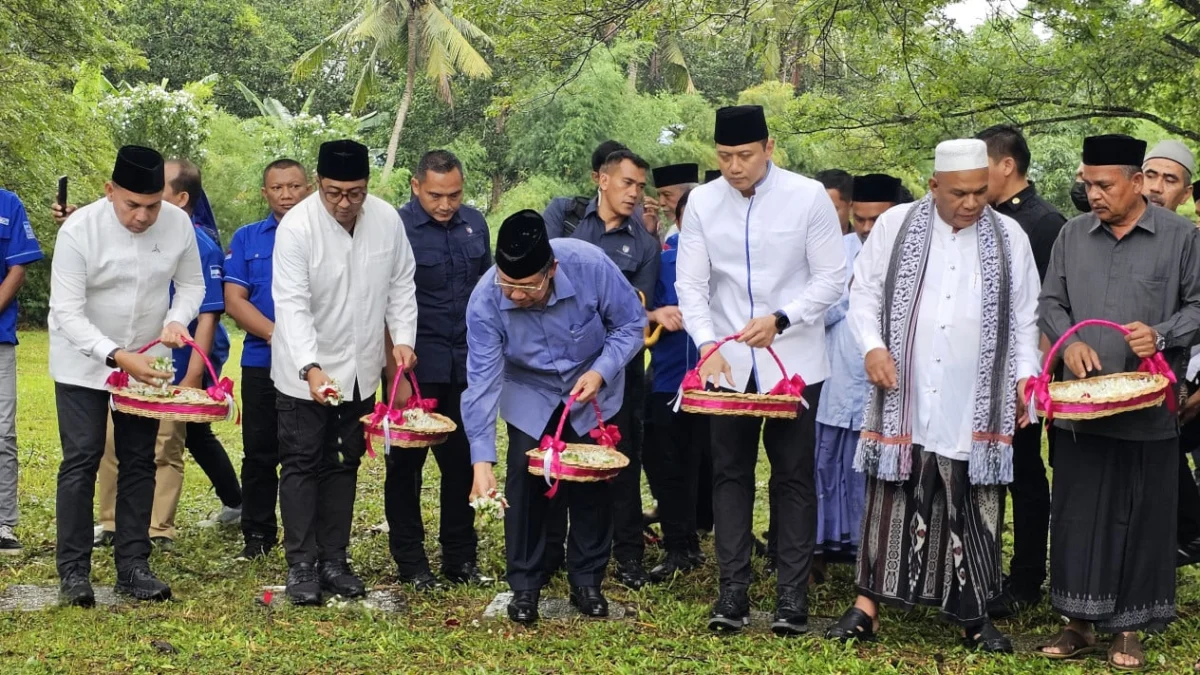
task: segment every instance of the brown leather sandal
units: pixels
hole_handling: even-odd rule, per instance
[[[1065,627],[1051,642],[1039,648],[1038,652],[1041,656],[1055,660],[1062,660],[1071,659],[1093,653],[1097,649],[1094,635],[1091,643],[1087,640],[1086,636],[1073,628]],[[1065,649],[1064,653],[1046,652],[1046,648],[1056,648]]]
[[[1142,671],[1146,666],[1146,659],[1143,646],[1135,632],[1134,634],[1119,634],[1114,636],[1108,651],[1108,664],[1114,669],[1127,672]],[[1134,658],[1137,662],[1132,665],[1123,665],[1115,662],[1114,657],[1118,652]]]

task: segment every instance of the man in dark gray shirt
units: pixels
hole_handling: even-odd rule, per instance
[[[1176,415],[1164,405],[1094,420],[1069,422],[1055,419],[1056,444],[1050,560],[1052,605],[1071,622],[1043,652],[1060,657],[1084,651],[1095,644],[1094,629],[1114,633],[1109,662],[1125,668],[1145,665],[1145,656],[1136,631],[1175,619],[1175,525],[1177,490],[1178,421]],[[1179,374],[1200,326],[1200,234],[1190,222],[1142,198],[1144,142],[1126,136],[1110,135],[1085,139],[1082,176],[1092,211],[1066,223],[1054,247],[1039,303],[1039,327],[1054,342],[1075,324],[1088,319],[1103,319],[1125,325],[1129,336],[1104,327],[1087,327],[1069,338],[1062,354],[1068,379],[1137,370],[1142,358],[1161,352]]]

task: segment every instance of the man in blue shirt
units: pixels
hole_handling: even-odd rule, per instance
[[[14,193],[0,189],[0,555],[18,555],[23,549],[14,532],[18,519],[17,481],[18,477],[18,462],[16,438],[17,381],[15,348],[18,343],[16,329],[18,310],[17,294],[25,279],[25,266],[41,260],[43,255],[22,202]]]
[[[171,549],[176,536],[175,517],[182,491],[184,471],[183,452],[185,446],[213,485],[224,507],[216,522],[234,522],[240,515],[242,496],[236,473],[223,446],[213,433],[210,424],[163,421],[160,425],[155,455],[156,479],[150,529],[150,540],[161,548]],[[186,159],[171,159],[164,163],[164,185],[163,199],[180,207],[193,221],[205,284],[205,293],[198,318],[187,327],[196,343],[205,349],[218,372],[230,353],[228,336],[219,319],[225,307],[222,296],[223,253],[206,228],[197,223],[196,206],[204,194],[199,168]],[[116,485],[118,466],[114,447],[109,443],[98,474],[99,488],[101,543],[108,544],[115,531]],[[188,346],[172,351],[176,384],[196,388],[206,388],[214,384],[201,357]],[[174,297],[173,285],[168,291]]]
[[[678,233],[667,238],[667,247],[661,254],[661,267],[654,302],[658,322],[664,330],[651,350],[653,381],[648,399],[646,432],[652,443],[647,450],[646,460],[648,471],[653,461],[659,499],[658,507],[666,554],[662,562],[649,572],[654,582],[666,581],[676,574],[693,569],[704,561],[699,546],[698,529],[711,529],[711,454],[708,416],[675,410],[675,401],[686,371],[694,367],[699,357],[698,349],[684,330],[675,287]],[[675,222],[681,225],[689,194],[685,192],[677,199]]]
[[[246,331],[242,359],[243,462],[241,475],[244,497],[241,523],[245,546],[239,558],[250,559],[263,557],[279,539],[276,515],[279,456],[275,385],[271,377],[271,343],[275,318],[272,294],[272,258],[278,222],[289,210],[310,194],[310,184],[304,167],[296,161],[284,158],[271,162],[263,171],[262,193],[271,211],[266,219],[243,226],[233,236],[225,263],[225,311]]]
[[[496,437],[497,413],[509,424],[505,494],[511,507],[505,519],[507,579],[515,595],[507,610],[511,620],[522,623],[536,622],[539,593],[550,577],[545,558],[548,501],[543,480],[528,473],[527,450],[537,447],[543,434],[553,435],[568,397],[578,398],[563,431],[563,442],[584,442],[597,421],[591,403],[595,399],[605,420],[613,420],[622,410],[625,366],[642,348],[645,314],[638,299],[617,268],[600,249],[584,242],[548,239],[541,215],[526,209],[507,218],[498,233],[496,265],[483,276],[473,292],[467,310],[468,348],[468,386],[462,397],[462,413],[474,465],[473,498],[488,495],[497,486],[492,467],[497,458]],[[563,483],[554,499],[566,502],[571,522],[567,563],[571,602],[590,618],[608,616],[608,605],[600,589],[609,555],[612,532],[610,483]]]
[[[442,573],[453,583],[490,583],[477,566],[474,512],[467,498],[472,484],[470,449],[461,417],[460,399],[467,384],[467,341],[466,310],[473,288],[492,263],[487,224],[481,212],[462,204],[464,174],[461,162],[450,152],[434,149],[421,158],[411,182],[412,199],[398,209],[416,262],[415,280],[418,317],[415,351],[419,356],[414,373],[423,396],[437,400],[437,411],[451,418],[459,428],[433,450],[441,474],[439,539],[442,549]],[[421,591],[438,590],[443,584],[431,571],[425,552],[420,497],[422,471],[428,452],[426,448],[395,451],[388,455],[384,495],[391,552],[397,564],[399,579]]]
[[[637,211],[647,184],[648,163],[628,150],[622,149],[609,154],[599,167],[598,197],[589,204],[584,217],[568,236],[599,246],[618,267],[627,280],[647,302],[652,301],[658,280],[659,258],[662,248],[657,237],[647,232]],[[640,482],[644,387],[644,359],[637,355],[628,365],[625,380],[628,422],[620,425],[625,439],[620,449],[630,457],[631,465],[614,480],[614,557],[617,562],[617,578],[624,585],[637,590],[650,580],[643,566],[644,545]],[[561,512],[553,515],[548,548],[552,569],[561,560],[560,545],[564,528]],[[553,201],[546,211],[547,231],[553,236],[559,229],[555,224],[560,216]]]

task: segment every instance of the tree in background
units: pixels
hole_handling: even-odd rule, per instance
[[[298,79],[308,78],[339,54],[344,59],[356,53],[361,60],[361,68],[350,109],[355,112],[362,110],[376,89],[379,70],[398,61],[401,54],[405,57],[405,88],[399,104],[387,148],[383,176],[386,182],[394,165],[398,146],[413,95],[418,62],[424,62],[426,76],[436,84],[441,99],[450,105],[453,101],[451,79],[460,72],[470,78],[489,78],[493,71],[470,41],[489,43],[491,39],[471,22],[454,14],[445,0],[361,0],[355,16],[308,51],[295,64],[294,73]]]

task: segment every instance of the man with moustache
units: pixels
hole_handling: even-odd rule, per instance
[[[275,386],[271,376],[271,343],[275,328],[275,309],[271,291],[274,247],[280,219],[310,194],[309,178],[303,166],[294,160],[281,157],[264,168],[261,191],[270,211],[266,219],[240,227],[232,238],[225,264],[225,311],[246,332],[241,363],[242,370],[243,458],[241,474],[243,493],[243,505],[241,523],[244,546],[238,558],[248,560],[264,557],[277,543],[278,531],[275,514],[278,491],[279,444]]]
[[[185,326],[196,318],[205,293],[194,227],[184,210],[162,201],[165,184],[163,160],[157,150],[127,145],[119,150],[111,179],[105,186],[105,197],[72,213],[61,228],[52,265],[49,323],[51,375],[54,379],[63,457],[59,470],[56,502],[58,535],[56,558],[63,604],[90,607],[96,602],[90,579],[92,539],[91,514],[97,472],[104,449],[110,398],[106,383],[115,368],[142,382],[156,386],[169,381],[170,373],[154,370],[152,363],[165,349],[139,354],[135,351],[156,338],[167,348],[179,348],[190,336]],[[117,571],[116,592],[143,600],[167,600],[172,590],[149,570],[148,559],[151,546],[148,534],[154,491],[154,450],[159,421],[113,411],[114,442],[121,469],[117,480],[115,556]],[[173,282],[176,294],[169,308],[166,287]]]
[[[422,155],[411,181],[412,199],[398,209],[416,262],[414,278],[418,315],[415,350],[421,355],[414,372],[423,396],[437,401],[437,411],[452,419],[458,428],[443,443],[432,450],[440,472],[439,528],[443,577],[455,584],[487,584],[495,580],[483,575],[477,564],[477,538],[474,526],[474,511],[468,500],[473,480],[470,448],[462,418],[460,401],[467,384],[467,306],[476,283],[492,264],[488,228],[482,212],[463,204],[464,167],[456,156],[446,150],[433,150]],[[398,578],[423,592],[442,588],[442,581],[432,573],[424,548],[425,535],[420,505],[422,474],[428,448],[394,451],[386,458],[387,474],[384,490],[390,549],[398,567]]]

